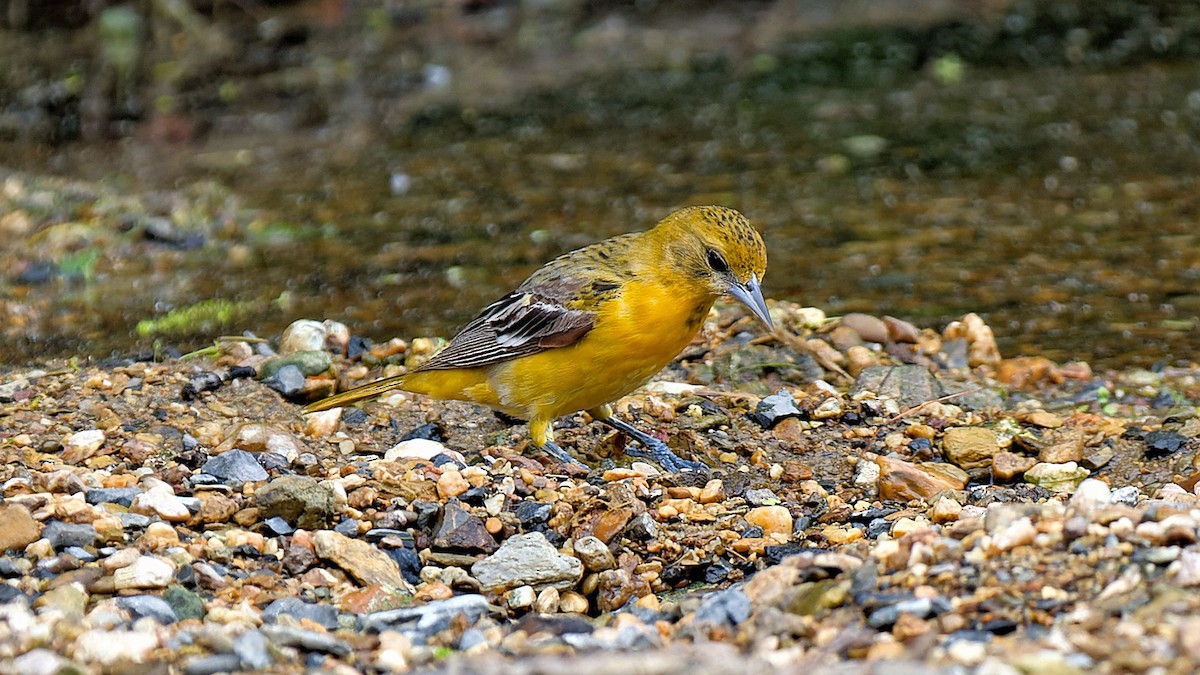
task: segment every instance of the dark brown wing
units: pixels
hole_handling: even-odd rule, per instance
[[[463,328],[447,346],[418,369],[427,370],[481,367],[554,348],[569,346],[583,337],[593,327],[595,316],[591,311],[570,308],[568,304],[580,297],[580,292],[591,284],[587,279],[567,278],[540,284],[526,284],[485,308],[482,313]]]

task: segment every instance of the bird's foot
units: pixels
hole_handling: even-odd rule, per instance
[[[614,417],[610,417],[600,420],[627,435],[641,445],[641,449],[626,448],[625,452],[631,456],[651,459],[667,471],[673,473],[684,471],[692,471],[709,472],[710,468],[705,463],[685,459],[675,454],[665,443],[625,422]]]
[[[560,462],[566,464],[573,464],[586,467],[581,461],[573,457],[554,442],[548,441],[540,448]]]

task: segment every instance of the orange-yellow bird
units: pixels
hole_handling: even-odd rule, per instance
[[[642,385],[680,353],[694,338],[717,298],[729,294],[746,305],[769,329],[774,329],[759,286],[766,269],[766,250],[760,235],[739,212],[715,205],[677,210],[650,230],[618,236],[562,255],[536,271],[515,290],[487,307],[440,351],[411,372],[358,387],[306,406],[305,412],[325,410],[397,389],[448,399],[473,401],[528,421],[533,443],[564,463],[576,461],[553,442],[553,419],[581,410],[632,437],[647,451],[629,453],[652,458],[668,471],[707,469],[702,463],[679,458],[661,441],[612,416],[611,402]]]

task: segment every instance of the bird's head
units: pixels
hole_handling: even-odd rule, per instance
[[[703,285],[713,298],[729,294],[743,303],[770,329],[774,328],[759,286],[766,270],[766,249],[762,238],[742,214],[732,209],[718,206],[695,206],[676,211],[660,222],[653,232],[662,236],[666,261],[674,270]]]

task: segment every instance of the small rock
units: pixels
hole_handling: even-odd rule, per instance
[[[22,550],[41,537],[41,528],[25,506],[17,504],[2,504],[0,508],[0,552],[12,550]]]
[[[646,541],[657,539],[659,535],[659,527],[657,523],[649,513],[643,513],[631,519],[626,527],[626,533],[630,538],[640,541]]]
[[[74,433],[63,442],[63,462],[69,464],[77,464],[95,455],[105,442],[106,438],[103,431],[96,429],[92,429]]]
[[[115,588],[119,590],[128,589],[141,589],[166,588],[174,579],[175,569],[169,562],[153,556],[143,555],[128,566],[115,570],[112,575]]]
[[[801,413],[797,407],[794,399],[790,392],[782,389],[774,394],[764,397],[759,403],[755,411],[750,416],[765,429],[770,429],[784,419],[790,417],[798,417]]]
[[[793,520],[790,513],[786,507],[778,505],[774,506],[761,506],[750,510],[745,516],[746,521],[763,529],[763,536],[790,539],[793,528]]]
[[[255,630],[247,630],[233,640],[233,649],[238,658],[243,669],[257,671],[269,667],[273,661],[269,651],[267,641],[262,632]]]
[[[343,640],[331,634],[303,628],[281,625],[265,625],[261,629],[271,643],[284,647],[297,647],[309,651],[323,652],[341,656],[348,654],[352,651],[350,645]]]
[[[1000,451],[993,457],[992,466],[992,473],[994,478],[999,481],[1006,482],[1011,481],[1021,476],[1038,462],[1035,458],[1006,451]]]
[[[403,458],[417,458],[429,460],[438,455],[447,452],[446,446],[439,442],[422,438],[415,438],[408,440],[402,441],[386,451],[384,456],[385,460],[392,461]]]
[[[552,614],[559,611],[560,601],[560,594],[557,588],[551,587],[547,587],[538,594],[534,606],[534,611],[543,614]]]
[[[932,522],[940,524],[957,521],[962,511],[962,506],[954,500],[946,497],[943,497],[937,501],[931,510],[929,516]]]
[[[568,614],[586,614],[589,609],[589,604],[587,598],[575,591],[566,591],[559,594],[559,611]]]
[[[510,609],[523,609],[532,607],[537,598],[537,592],[531,586],[525,585],[514,588],[506,593],[506,603]]]
[[[1085,439],[1083,429],[1071,427],[1055,429],[1047,432],[1043,438],[1044,445],[1039,451],[1038,458],[1040,462],[1054,463],[1079,462],[1083,459]]]
[[[337,521],[337,507],[335,495],[332,487],[313,478],[305,476],[281,476],[255,492],[254,498],[261,518],[280,517],[297,527],[312,530],[324,529]]]
[[[769,489],[762,488],[750,489],[744,493],[744,498],[749,505],[753,506],[769,506],[781,504],[781,500],[776,493]]]
[[[929,598],[909,598],[877,609],[870,613],[867,620],[868,624],[875,628],[885,628],[893,626],[899,619],[902,614],[908,614],[920,618],[924,618],[934,611],[933,601]]]
[[[1056,493],[1068,493],[1074,491],[1081,481],[1091,474],[1088,470],[1078,466],[1074,461],[1060,464],[1039,463],[1024,473],[1025,481]]]
[[[453,550],[493,552],[497,550],[497,544],[482,520],[465,509],[456,500],[445,504],[441,520],[432,541],[434,547]]]
[[[908,409],[946,395],[944,389],[937,377],[924,366],[914,365],[879,365],[865,368],[859,374],[851,391],[851,398],[862,393],[871,392],[882,398],[894,399],[901,409]]]
[[[273,601],[262,610],[262,621],[270,623],[276,623],[281,615],[288,615],[298,620],[307,619],[330,630],[335,630],[338,625],[338,612],[336,608],[330,605],[306,602],[297,597],[284,597]]]
[[[215,456],[207,461],[201,468],[201,472],[217,477],[224,484],[239,488],[245,482],[267,481],[269,475],[257,461],[254,455],[244,450],[234,449]]]
[[[328,332],[324,324],[311,320],[301,319],[293,322],[284,330],[279,342],[279,355],[287,355],[299,352],[320,351],[324,349]]]
[[[329,530],[321,530],[311,535],[316,555],[336,564],[364,585],[376,584],[388,589],[400,590],[407,593],[414,593],[413,589],[404,578],[396,562],[384,552],[364,541],[350,538]]]
[[[515,535],[504,541],[495,553],[475,563],[471,568],[471,573],[484,589],[502,590],[522,585],[529,585],[538,588],[553,586],[561,590],[571,589],[582,575],[583,563],[577,558],[560,554],[540,532]]]
[[[362,616],[362,626],[365,631],[379,632],[390,627],[399,627],[403,632],[414,634],[422,640],[443,630],[462,617],[468,625],[472,625],[488,611],[489,603],[485,596],[474,594],[454,596],[448,599],[431,601],[421,606],[376,612]]]
[[[37,648],[29,651],[13,659],[12,664],[13,672],[23,675],[56,675],[70,671],[66,666],[65,659],[52,651],[44,648]]]
[[[1069,502],[1069,508],[1073,513],[1088,518],[1111,504],[1111,491],[1108,485],[1102,481],[1094,479],[1085,479],[1077,487]]]
[[[117,606],[130,612],[135,620],[144,617],[149,617],[164,625],[170,625],[179,620],[170,604],[160,597],[149,595],[137,595],[135,596],[126,596],[117,598]]]
[[[234,449],[239,449],[255,453],[272,453],[280,455],[286,459],[288,463],[293,463],[305,449],[304,444],[295,436],[286,430],[262,423],[245,423],[226,433],[226,439],[215,447],[212,454],[219,455]]]
[[[617,563],[609,547],[597,537],[591,536],[583,536],[574,542],[574,553],[582,562],[585,568],[590,571],[601,571],[615,568]]]
[[[995,431],[982,427],[955,427],[946,430],[942,440],[943,453],[948,461],[957,466],[964,469],[980,468],[992,464],[993,458],[1000,450],[998,437]]]
[[[121,630],[93,629],[76,636],[72,642],[72,658],[80,663],[110,666],[124,662],[143,663],[154,649],[158,647],[158,639],[155,634],[129,630]]]
[[[130,487],[126,488],[92,488],[87,490],[85,500],[90,504],[114,503],[126,507],[130,507],[134,498],[141,494],[142,490],[136,487]]]
[[[947,490],[962,490],[965,486],[969,477],[962,470],[949,464],[931,463],[914,464],[903,460],[878,455],[874,460],[880,466],[879,493],[880,499],[907,501],[913,499],[927,499]]]
[[[1029,517],[1023,517],[1017,519],[993,535],[989,549],[991,553],[996,553],[1008,551],[1018,546],[1025,545],[1032,543],[1037,532]]]
[[[163,593],[163,599],[171,608],[179,620],[194,619],[202,620],[205,615],[205,607],[204,602],[197,593],[178,585],[171,585]]]
[[[711,593],[705,596],[693,616],[693,621],[697,623],[731,627],[738,625],[749,618],[752,607],[748,596],[740,589],[735,587]]]
[[[1147,456],[1155,457],[1174,453],[1178,451],[1182,445],[1186,442],[1187,438],[1181,434],[1174,431],[1164,430],[1157,430],[1147,434],[1145,438]]]
[[[270,375],[263,379],[263,383],[287,399],[292,399],[297,397],[303,392],[306,381],[306,377],[301,368],[294,364],[287,363],[281,366]]]
[[[462,475],[460,471],[451,469],[444,471],[437,481],[437,487],[439,495],[443,500],[458,497],[471,488],[470,484]]]
[[[177,497],[168,485],[157,485],[133,498],[130,509],[134,512],[145,515],[153,515],[170,522],[183,522],[191,519],[191,513],[185,504]]]
[[[884,344],[888,342],[888,331],[886,323],[877,317],[864,313],[852,312],[844,315],[841,319],[841,325],[849,327],[861,339],[866,342],[871,342],[879,344]]]

